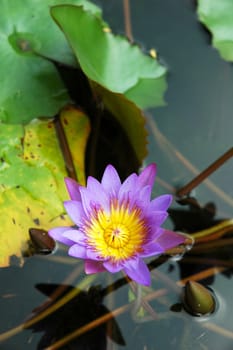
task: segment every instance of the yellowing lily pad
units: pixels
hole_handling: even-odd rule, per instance
[[[24,127],[20,125],[11,125],[1,124],[0,133],[0,219],[1,223],[0,236],[0,266],[6,266],[10,265],[11,257],[17,257],[22,264],[23,260],[23,253],[27,247],[29,236],[28,230],[32,227],[41,228],[47,230],[55,226],[71,225],[72,224],[68,217],[64,214],[63,201],[68,198],[64,183],[64,178],[67,174],[65,163],[63,157],[59,144],[54,124],[51,120],[40,120],[36,119]],[[60,118],[62,122],[71,153],[76,156],[73,159],[76,172],[80,183],[85,183],[84,164],[84,159],[86,143],[89,132],[89,123],[88,119],[84,113],[72,107],[69,107],[62,111]]]

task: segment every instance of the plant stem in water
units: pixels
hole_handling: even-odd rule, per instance
[[[178,190],[176,194],[177,194],[178,197],[182,197],[188,194],[196,187],[208,177],[221,166],[228,160],[233,156],[233,147],[230,149],[220,157],[208,167],[203,171],[196,177],[186,185],[182,188]]]

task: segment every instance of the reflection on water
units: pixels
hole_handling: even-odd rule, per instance
[[[34,255],[27,259],[23,267],[11,267],[0,271],[2,284],[0,285],[1,309],[5,317],[0,324],[0,339],[3,343],[4,349],[13,348],[18,344],[25,349],[105,349],[109,350],[115,347],[129,349],[190,349],[215,349],[228,347],[233,338],[233,333],[229,326],[233,322],[231,310],[226,306],[231,304],[231,287],[233,243],[232,233],[232,219],[215,219],[216,207],[213,202],[201,207],[196,199],[188,197],[180,203],[178,208],[171,209],[170,215],[176,229],[188,232],[185,244],[173,249],[156,259],[148,260],[152,278],[152,285],[148,288],[137,285],[119,273],[113,276],[107,273],[85,277],[83,273],[83,263],[66,255],[65,247],[61,247],[52,255],[40,255]],[[48,297],[46,302],[39,291]],[[201,286],[196,286],[195,281],[201,282]],[[213,294],[208,293],[210,284]],[[184,285],[186,294],[184,304]],[[197,314],[202,316],[197,318]]]
[[[106,349],[106,338],[107,336],[111,337],[113,341],[124,346],[124,340],[121,334],[120,329],[113,317],[112,317],[106,322],[101,324],[97,327],[93,327],[89,332],[85,332],[79,336],[70,336],[74,331],[80,329],[85,325],[109,313],[109,311],[102,303],[103,296],[100,287],[96,286],[97,287],[92,286],[87,292],[76,290],[71,286],[58,285],[52,284],[40,284],[35,287],[49,297],[60,290],[59,297],[53,298],[51,303],[45,307],[43,305],[37,309],[33,316],[34,318],[40,312],[45,310],[47,307],[51,307],[61,299],[65,299],[70,294],[75,292],[76,296],[75,296],[55,311],[51,313],[46,317],[29,327],[34,332],[43,332],[43,334],[36,349],[44,349],[64,338],[69,335],[70,337],[68,344],[63,345],[62,348],[67,349],[78,349],[82,350],[87,349],[94,350],[96,349],[101,350]]]
[[[15,329],[15,333],[8,334],[3,343],[3,349],[12,349],[17,343],[24,349],[52,349],[51,344],[61,342],[58,348],[65,349],[110,349],[119,348],[130,349],[190,349],[216,349],[224,347],[231,343],[233,336],[229,325],[233,322],[231,310],[225,306],[231,303],[231,265],[223,267],[223,263],[231,263],[230,256],[228,260],[226,250],[232,255],[232,245],[202,252],[198,255],[194,252],[201,244],[195,243],[193,248],[186,253],[183,258],[177,262],[170,259],[168,254],[148,262],[152,278],[152,284],[150,288],[138,286],[120,274],[112,275],[105,273],[94,275],[89,279],[83,275],[83,263],[66,256],[63,246],[52,256],[35,256],[28,258],[22,268],[13,267],[0,271],[2,283],[0,286],[1,306],[5,319],[1,319],[0,332],[4,334],[8,330]],[[189,280],[201,282],[206,288],[210,283],[217,302],[217,308],[213,314],[197,318],[189,314],[183,306],[183,289]]]

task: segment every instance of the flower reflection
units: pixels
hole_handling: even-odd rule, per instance
[[[77,295],[58,309],[51,313],[45,318],[33,324],[30,328],[32,328],[34,332],[45,332],[36,348],[39,350],[45,349],[64,337],[101,316],[102,316],[110,312],[108,310],[102,303],[103,296],[100,287],[90,287],[89,292],[79,291]],[[112,317],[108,322],[104,323],[99,326],[94,328],[86,333],[70,341],[61,348],[63,349],[78,350],[102,350],[106,349],[106,341],[108,335],[115,342],[121,345],[125,344],[119,328],[115,320]],[[68,286],[51,284],[40,284],[36,287],[45,294],[49,296],[54,294],[54,292],[62,287],[65,291],[57,298],[53,300],[52,305],[62,298],[64,297],[74,290],[74,287]],[[42,307],[37,308],[36,312],[33,317],[45,309],[42,304]]]

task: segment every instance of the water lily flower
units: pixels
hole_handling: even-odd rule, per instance
[[[112,273],[122,270],[133,280],[144,285],[150,285],[150,272],[143,258],[159,255],[172,248],[184,242],[184,236],[160,227],[168,215],[167,210],[172,200],[172,195],[163,195],[151,200],[151,194],[155,179],[156,171],[156,166],[153,162],[143,170],[140,175],[133,173],[122,183],[116,170],[111,164],[106,167],[101,182],[90,176],[88,177],[86,187],[80,185],[70,178],[65,179],[66,184],[71,200],[65,201],[64,206],[69,216],[75,224],[75,228],[63,227],[54,228],[49,231],[49,235],[56,240],[70,247],[68,253],[71,256],[85,260],[85,272],[89,274],[107,270]]]

